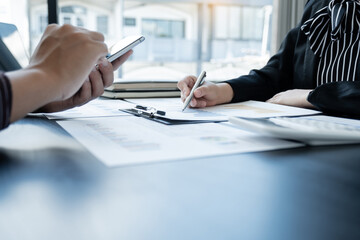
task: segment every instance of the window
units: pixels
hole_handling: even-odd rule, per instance
[[[143,19],[142,22],[142,33],[145,35],[161,38],[184,38],[184,34],[185,24],[183,21],[165,20],[147,19]]]
[[[263,36],[270,28],[271,20],[272,0],[255,1],[251,0],[211,0],[207,1],[155,0],[104,0],[100,1],[90,0],[58,0],[59,11],[59,24],[67,23],[103,33],[105,37],[105,42],[110,46],[123,37],[129,35],[143,34],[146,40],[135,48],[131,59],[124,64],[121,71],[121,76],[125,78],[150,79],[168,78],[179,79],[189,74],[197,75],[202,68],[207,70],[207,79],[214,80],[224,80],[248,73],[250,69],[262,67],[267,61],[271,36]],[[26,48],[31,52],[35,49],[47,25],[47,0],[0,0],[0,21],[13,23],[17,25],[23,38]],[[25,14],[25,18],[14,15],[13,8]]]
[[[107,35],[108,33],[108,16],[104,15],[102,16],[97,16],[97,31],[103,33],[101,34]]]
[[[63,24],[72,24],[71,17],[63,17]]]
[[[226,1],[195,1],[164,1],[124,0],[124,35],[135,34],[143,34],[147,40],[136,48],[132,57],[132,61],[125,63],[123,70],[123,78],[160,78],[164,76],[180,79],[187,74],[197,75],[201,69],[207,69],[207,78],[213,80],[223,80],[236,77],[242,74],[247,74],[250,69],[262,67],[267,61],[270,48],[269,37],[263,35],[270,28],[271,20],[271,10],[272,0],[253,1],[249,0],[243,0],[238,4],[234,1],[230,4]]]
[[[83,19],[79,17],[77,17],[76,20],[76,26],[80,27],[84,27],[85,25]]]
[[[171,28],[170,27],[171,35],[174,38],[184,38],[185,36],[185,23],[182,21],[172,21]]]
[[[69,6],[65,6],[60,8],[62,10],[59,12],[63,13],[76,14],[86,15],[87,11],[88,10],[84,7],[82,6],[73,5]]]
[[[241,12],[241,23],[242,21],[241,30],[241,39],[255,40],[259,40],[259,42],[262,38],[263,31],[264,25],[264,10],[260,8],[244,7]]]
[[[61,9],[60,14],[60,24],[69,24],[80,27],[87,27],[85,24],[87,16],[87,10],[85,7],[81,6],[77,6],[73,5],[75,6],[64,6],[59,9]]]
[[[127,26],[132,27],[136,26],[136,19],[134,18],[124,18],[124,25]]]
[[[261,41],[263,36],[264,21],[264,17],[265,11],[263,8],[250,7],[236,6],[216,6],[214,11],[215,19],[214,31],[216,39],[231,39],[254,40]]]
[[[40,15],[39,18],[39,29],[38,33],[43,33],[45,30],[48,24],[48,17],[44,15]]]

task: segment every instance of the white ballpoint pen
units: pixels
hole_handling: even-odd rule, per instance
[[[196,81],[189,95],[184,102],[183,108],[182,111],[183,111],[187,108],[193,97],[194,93],[194,92],[198,87],[202,85],[206,76],[206,72],[204,71],[202,71]]]

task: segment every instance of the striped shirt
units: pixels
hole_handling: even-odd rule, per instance
[[[10,123],[10,118],[12,103],[12,92],[10,82],[4,73],[0,72],[0,129],[3,129],[7,127]]]
[[[320,59],[316,75],[317,87],[326,83],[345,81],[356,81],[356,72],[359,61],[360,47],[359,45],[360,35],[359,31],[360,27],[360,4],[358,0],[332,0],[329,5],[316,12],[314,16],[305,22],[301,27],[301,29],[309,39],[310,47],[313,51]]]

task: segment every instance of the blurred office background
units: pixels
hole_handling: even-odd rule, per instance
[[[59,24],[70,24],[98,31],[104,34],[106,43],[110,46],[126,35],[141,34],[145,36],[146,41],[136,47],[133,56],[116,75],[126,79],[172,79],[179,80],[189,74],[197,75],[201,69],[207,70],[209,80],[224,80],[248,73],[250,69],[262,67],[267,61],[270,55],[276,51],[285,33],[297,23],[305,4],[306,0],[177,0],[46,0],[0,0],[0,22],[14,23],[19,29],[26,49],[31,55],[48,23],[48,6],[55,3],[57,10],[57,20]]]

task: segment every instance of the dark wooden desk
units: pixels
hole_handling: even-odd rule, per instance
[[[16,123],[14,133],[19,132],[32,135],[26,131],[31,126],[39,126],[49,132],[40,136],[51,142],[53,137],[61,135],[65,145],[73,145],[73,148],[58,146],[35,150],[0,150],[0,239],[115,239],[162,239],[166,240],[185,239],[205,240],[210,239],[280,239],[360,239],[360,145],[319,147],[305,148],[189,160],[110,169],[98,161],[53,122],[37,119],[26,119]]]

